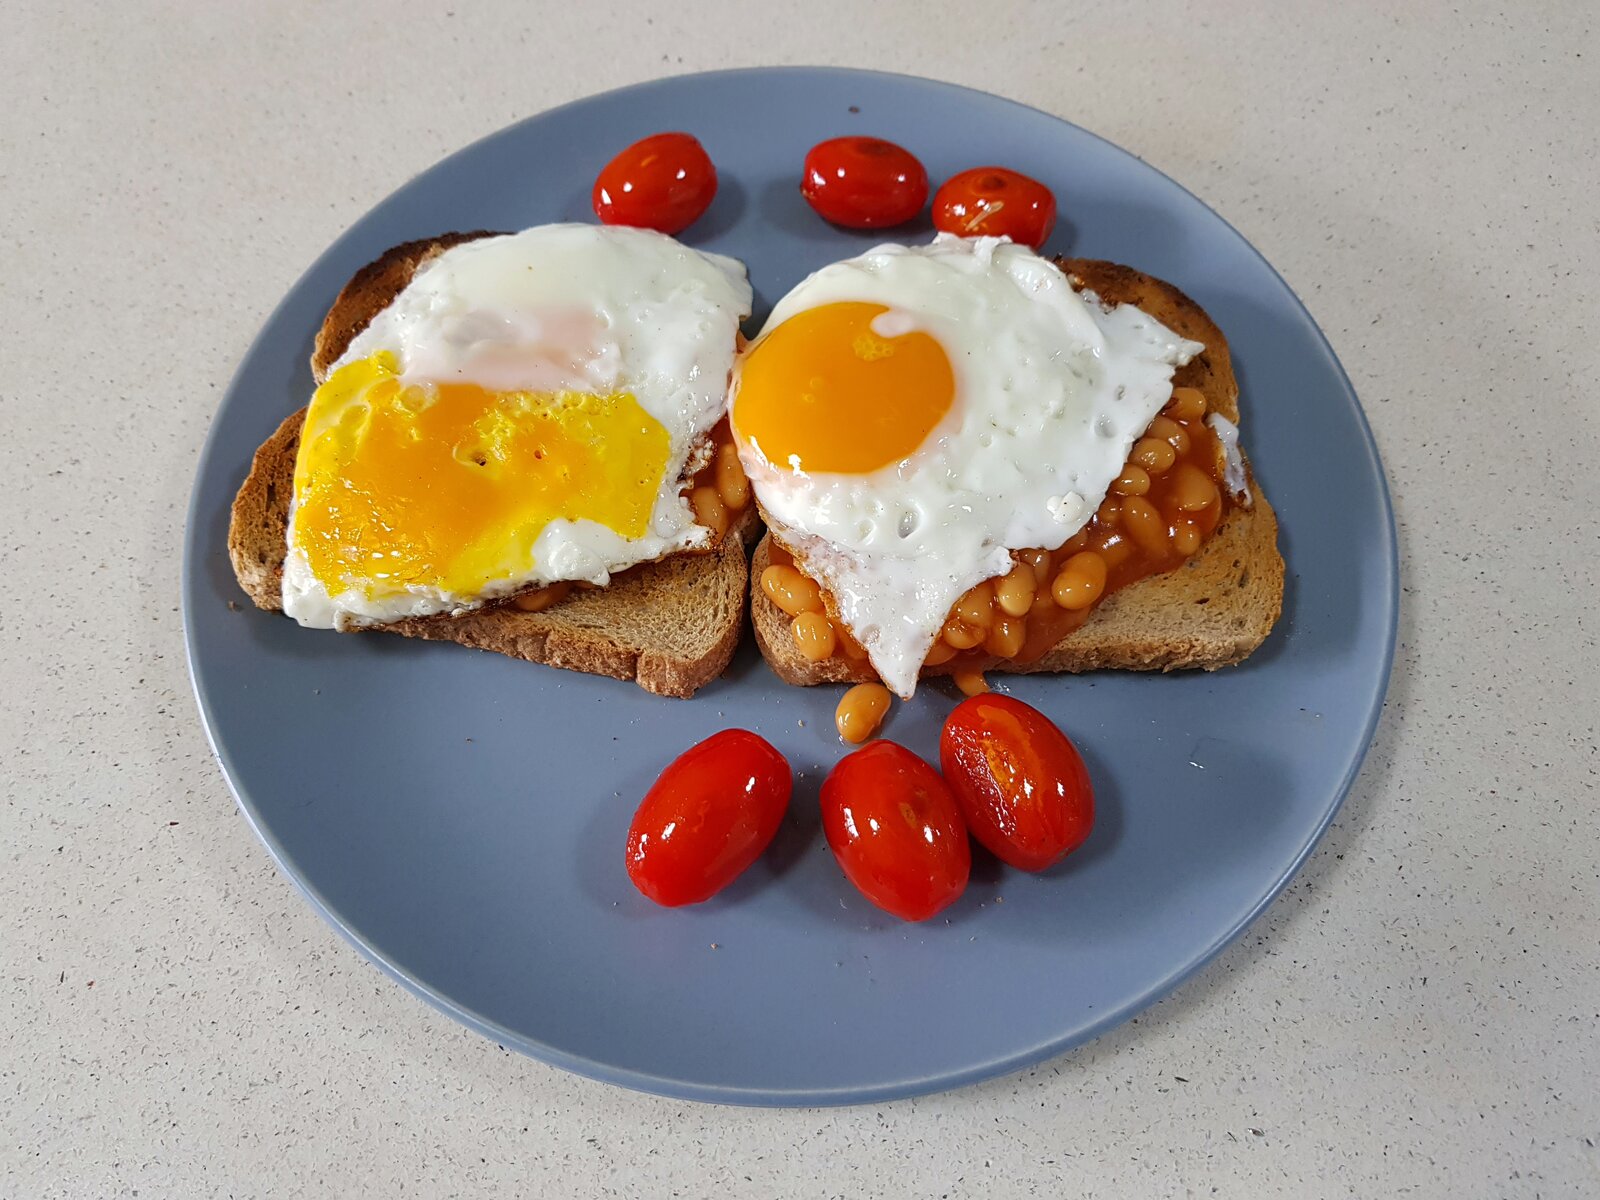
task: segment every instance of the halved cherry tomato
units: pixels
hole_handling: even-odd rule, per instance
[[[925,168],[915,156],[897,144],[869,136],[838,137],[815,145],[805,157],[801,193],[807,201],[825,220],[851,228],[879,228],[904,223],[919,215],[930,188]]]
[[[1039,249],[1047,239],[1056,221],[1056,200],[1048,187],[1029,177],[1001,167],[983,167],[962,172],[948,179],[935,193],[932,217],[936,229],[965,237],[1006,236],[1016,243]]]
[[[694,136],[681,132],[667,132],[649,136],[627,147],[604,167],[595,181],[592,198],[594,210],[602,223],[648,228],[675,235],[699,218],[710,205],[717,191],[717,174],[708,154]]]
[[[904,920],[921,921],[933,916],[960,896],[968,880],[972,852],[957,803],[935,769],[904,748],[889,741],[878,741],[841,759],[820,789],[824,835],[848,879],[876,906]]]
[[[790,765],[769,742],[747,730],[729,729],[707,738],[670,763],[643,799],[633,819],[627,839],[627,871],[636,888],[660,905],[672,907],[704,901],[729,884],[756,860],[774,837],[784,817],[792,788]]]
[[[1093,823],[1094,807],[1092,787],[1083,760],[1069,739],[1039,711],[1011,697],[987,692],[970,698],[957,706],[945,723],[941,738],[941,767],[973,836],[1002,861],[1027,871],[1042,871],[1059,861],[1088,837]]]

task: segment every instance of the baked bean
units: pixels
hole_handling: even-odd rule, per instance
[[[1155,505],[1142,498],[1129,498],[1124,505],[1124,524],[1131,538],[1142,549],[1152,555],[1163,555],[1167,550],[1166,522]]]
[[[733,443],[724,443],[718,448],[716,461],[715,478],[718,495],[728,509],[735,511],[742,509],[749,501],[750,487]]]
[[[1173,477],[1171,488],[1172,502],[1179,511],[1187,513],[1200,512],[1219,500],[1219,491],[1214,481],[1202,470],[1190,463],[1185,463],[1179,466]]]
[[[1122,496],[1143,496],[1148,492],[1151,482],[1149,474],[1141,467],[1130,462],[1112,485],[1112,491]]]
[[[956,650],[967,650],[975,648],[983,640],[983,631],[974,629],[952,616],[946,622],[941,633],[942,640]]]
[[[727,529],[729,513],[716,488],[708,485],[703,485],[692,489],[689,499],[696,523],[706,527],[716,536],[721,536]]]
[[[794,639],[803,657],[813,662],[825,660],[832,655],[836,646],[836,638],[833,626],[825,614],[814,612],[805,612],[796,617],[791,626]]]
[[[1134,555],[1134,545],[1127,537],[1119,536],[1112,540],[1108,540],[1098,551],[1103,558],[1108,569],[1114,569],[1126,562]]]
[[[1066,542],[1060,549],[1059,554],[1065,556],[1081,551],[1088,548],[1090,538],[1089,531],[1087,525]]]
[[[558,582],[537,590],[518,594],[512,600],[513,606],[524,612],[534,613],[543,611],[565,598],[572,585],[566,582]]]
[[[1053,583],[1051,593],[1057,605],[1072,612],[1087,609],[1099,599],[1104,590],[1107,576],[1107,564],[1100,554],[1084,550],[1069,557],[1062,566]]]
[[[973,669],[953,671],[952,679],[959,690],[966,696],[972,696],[987,692],[990,690],[982,671]]]
[[[1036,576],[1033,568],[1025,563],[1019,563],[1006,575],[994,582],[995,601],[1002,612],[1011,617],[1024,617],[1031,609],[1037,588]]]
[[[772,563],[763,571],[760,578],[762,590],[772,602],[790,616],[797,616],[805,612],[821,612],[824,606],[818,585],[795,567]]]
[[[1206,401],[1204,395],[1197,389],[1189,387],[1175,387],[1172,392],[1172,398],[1164,410],[1165,414],[1175,420],[1186,421],[1196,420],[1203,416],[1206,410]]]
[[[933,646],[928,653],[924,660],[925,666],[936,666],[947,662],[957,654],[957,650],[941,639],[936,639]]]
[[[956,617],[964,624],[979,630],[988,630],[993,620],[993,589],[988,581],[984,581],[971,589],[958,600],[953,610]]]
[[[836,725],[841,739],[852,744],[859,744],[871,738],[881,724],[891,705],[891,695],[885,687],[876,683],[861,683],[849,689],[840,700],[836,709]]]
[[[1109,498],[1104,501],[1096,512],[1095,518],[1102,526],[1116,527],[1121,517],[1121,506],[1119,501],[1113,498]]]
[[[866,650],[855,638],[848,628],[838,621],[830,618],[830,622],[834,630],[838,650],[845,658],[856,661],[866,658]]]
[[[1174,523],[1172,535],[1173,549],[1186,558],[1194,554],[1199,548],[1202,538],[1199,528],[1189,521],[1179,520]]]
[[[1049,551],[1041,549],[1022,550],[1017,557],[1033,569],[1036,589],[1046,589],[1051,575],[1051,557]]]
[[[1130,456],[1130,461],[1140,466],[1151,475],[1160,474],[1171,468],[1178,454],[1169,442],[1156,438],[1146,437],[1136,443]]]
[[[1014,658],[1021,650],[1024,643],[1026,631],[1025,622],[1020,617],[1001,616],[990,628],[985,638],[984,647],[991,654],[1004,659]]]
[[[1179,455],[1185,454],[1190,448],[1189,434],[1177,422],[1159,415],[1152,419],[1146,436],[1160,439],[1169,443]]]

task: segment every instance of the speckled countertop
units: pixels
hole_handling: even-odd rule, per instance
[[[0,4],[0,571],[8,595],[0,611],[0,830],[0,1196],[683,1195],[688,1196],[1600,1196],[1600,839],[1596,833],[1600,414],[1591,391],[1600,369],[1600,40],[1589,5],[1218,5],[994,4],[841,2],[791,14],[739,5],[410,4],[77,6]],[[184,504],[211,412],[253,333],[304,266],[369,205],[440,156],[503,124],[576,96],[670,72],[780,61],[885,67],[985,87],[1081,122],[1175,176],[1237,225],[1284,273],[1329,335],[1364,400],[1392,478],[1402,546],[1404,607],[1395,675],[1375,746],[1337,824],[1293,886],[1243,940],[1170,999],[1083,1050],[1021,1075],[927,1099],[831,1111],[745,1111],[663,1101],[580,1079],[505,1052],[423,1005],[371,969],[304,905],[238,816],[202,733],[185,671],[176,584]]]

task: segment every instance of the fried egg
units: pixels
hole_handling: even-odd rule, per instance
[[[298,448],[283,581],[283,609],[303,625],[342,628],[469,609],[528,587],[577,579],[603,585],[619,569],[707,545],[711,531],[696,523],[680,483],[724,410],[740,322],[750,310],[751,291],[741,263],[696,251],[651,230],[570,224],[544,226],[456,245],[421,266],[405,289],[355,337],[311,399]]]
[[[840,620],[863,647],[885,685],[907,698],[952,606],[970,587],[1011,569],[1010,549],[1057,548],[1086,524],[1123,468],[1132,444],[1171,397],[1173,371],[1203,349],[1132,306],[1103,307],[1092,294],[1079,295],[1056,264],[1008,240],[940,235],[928,246],[884,245],[816,272],[783,297],[734,369],[730,414],[739,454],[770,527],[808,573],[829,591]]]

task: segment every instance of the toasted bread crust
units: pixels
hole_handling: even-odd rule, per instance
[[[304,407],[283,420],[275,432],[254,453],[251,468],[232,505],[228,535],[228,548],[237,581],[256,606],[269,611],[282,611],[282,573],[287,550],[287,522],[299,436],[306,412]]]
[[[605,589],[578,589],[542,613],[528,613],[504,603],[461,614],[415,618],[372,628],[430,640],[446,640],[538,663],[631,681],[661,696],[686,697],[723,673],[742,634],[748,581],[747,548],[759,524],[752,504],[713,552],[681,554],[620,573]],[[239,584],[258,607],[279,612],[295,461],[305,408],[287,417],[254,455],[251,468],[233,503],[227,547]],[[446,248],[490,233],[451,234],[395,247],[357,273],[340,293],[317,336],[311,361],[314,378],[320,383],[357,334],[402,291],[418,267]]]
[[[990,669],[1011,673],[1078,672],[1108,668],[1135,670],[1215,669],[1242,661],[1263,642],[1280,615],[1285,567],[1277,546],[1277,516],[1251,477],[1252,506],[1232,508],[1198,554],[1176,570],[1147,578],[1114,593],[1096,608],[1086,622],[1039,659],[1025,663],[999,661]],[[1058,263],[1077,286],[1091,290],[1106,302],[1134,304],[1182,335],[1205,344],[1205,352],[1175,373],[1174,385],[1195,387],[1206,395],[1209,408],[1238,423],[1238,391],[1225,336],[1199,305],[1172,285],[1119,264],[1083,259],[1058,259]],[[761,540],[751,565],[751,620],[759,648],[777,676],[797,686],[877,679],[868,663],[837,656],[815,663],[800,655],[790,632],[791,620],[756,584],[770,560],[770,538]],[[923,678],[948,675],[956,668],[950,663],[922,669]]]

